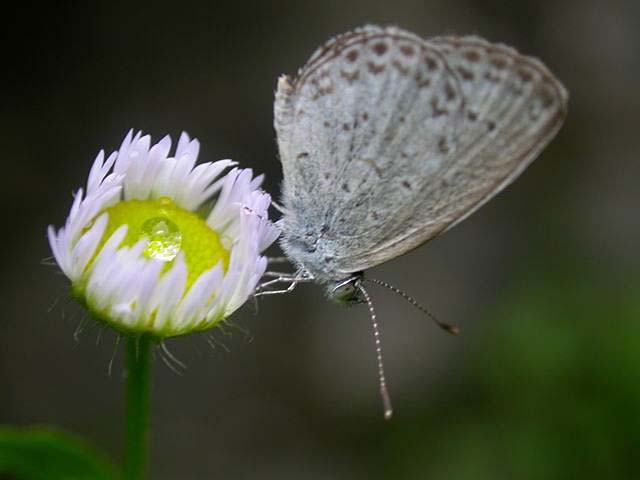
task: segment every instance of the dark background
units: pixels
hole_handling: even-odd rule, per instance
[[[256,316],[249,303],[230,319],[240,327],[214,333],[220,344],[214,351],[200,335],[168,342],[171,349],[190,368],[180,377],[156,359],[154,384],[151,479],[258,478],[299,479],[422,478],[470,479],[553,478],[637,478],[640,441],[640,222],[639,207],[640,18],[637,1],[538,1],[406,0],[390,2],[326,1],[244,2],[66,3],[3,12],[2,199],[4,222],[0,286],[4,310],[0,323],[0,422],[18,425],[51,423],[88,438],[118,460],[121,454],[122,352],[116,354],[112,376],[106,374],[116,338],[89,326],[73,338],[84,312],[67,298],[67,279],[41,261],[50,256],[45,234],[47,224],[62,225],[70,206],[71,192],[83,184],[98,149],[115,150],[129,127],[141,128],[157,139],[169,132],[175,140],[182,129],[202,140],[201,160],[233,159],[267,174],[266,189],[277,197],[281,177],[272,125],[272,101],[277,75],[294,72],[329,36],[366,23],[396,24],[424,36],[475,33],[541,58],[566,85],[571,95],[567,120],[559,135],[519,180],[460,226],[425,247],[372,270],[372,274],[408,291],[444,319],[464,328],[460,338],[450,338],[399,297],[378,289],[371,291],[381,320],[388,379],[397,414],[389,424],[382,419],[369,321],[366,308],[342,309],[325,301],[320,287],[302,286],[293,295],[264,299]]]

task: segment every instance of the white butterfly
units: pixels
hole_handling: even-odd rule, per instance
[[[261,294],[291,291],[298,282],[314,281],[327,286],[329,298],[342,302],[366,301],[372,314],[385,416],[392,416],[386,388],[375,312],[363,283],[363,271],[410,251],[456,225],[514,180],[536,157],[558,131],[566,114],[568,97],[565,88],[541,62],[504,45],[494,44],[475,36],[422,39],[400,28],[367,26],[336,37],[317,50],[293,80],[286,76],[279,77],[274,107],[275,125],[284,177],[282,197],[283,208],[281,245],[288,258],[299,267],[296,275],[278,275],[262,287],[289,280],[287,290],[265,291]],[[454,333],[455,327],[440,324]]]

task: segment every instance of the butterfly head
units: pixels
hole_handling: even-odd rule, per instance
[[[363,272],[357,272],[349,277],[329,285],[327,291],[328,298],[334,302],[343,305],[350,305],[362,303],[366,303],[359,286],[363,278]]]

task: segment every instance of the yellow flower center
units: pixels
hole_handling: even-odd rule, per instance
[[[95,253],[100,251],[103,245],[120,226],[127,225],[127,233],[122,245],[131,246],[143,238],[149,239],[144,254],[148,257],[166,262],[165,271],[169,269],[180,250],[184,253],[188,273],[185,293],[199,276],[221,261],[224,271],[228,268],[230,254],[223,246],[217,233],[209,227],[201,217],[176,205],[170,198],[163,197],[156,200],[132,200],[120,202],[104,210],[108,215],[108,222],[104,235]]]

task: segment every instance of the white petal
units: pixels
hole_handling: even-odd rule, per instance
[[[187,269],[184,258],[184,254],[181,251],[178,257],[174,260],[174,264],[170,270],[164,274],[157,288],[151,301],[157,308],[154,327],[158,330],[162,330],[169,319],[174,315],[176,307],[183,296],[187,278]]]
[[[73,281],[79,279],[83,273],[90,259],[94,256],[96,249],[102,238],[108,222],[108,214],[103,214],[96,220],[94,224],[77,242],[72,252],[73,264],[72,271],[70,277]]]
[[[220,261],[217,265],[201,274],[191,287],[182,302],[177,312],[177,321],[179,322],[176,326],[180,328],[193,322],[204,316],[204,310],[207,306],[215,290],[220,287],[220,281],[222,269]]]

